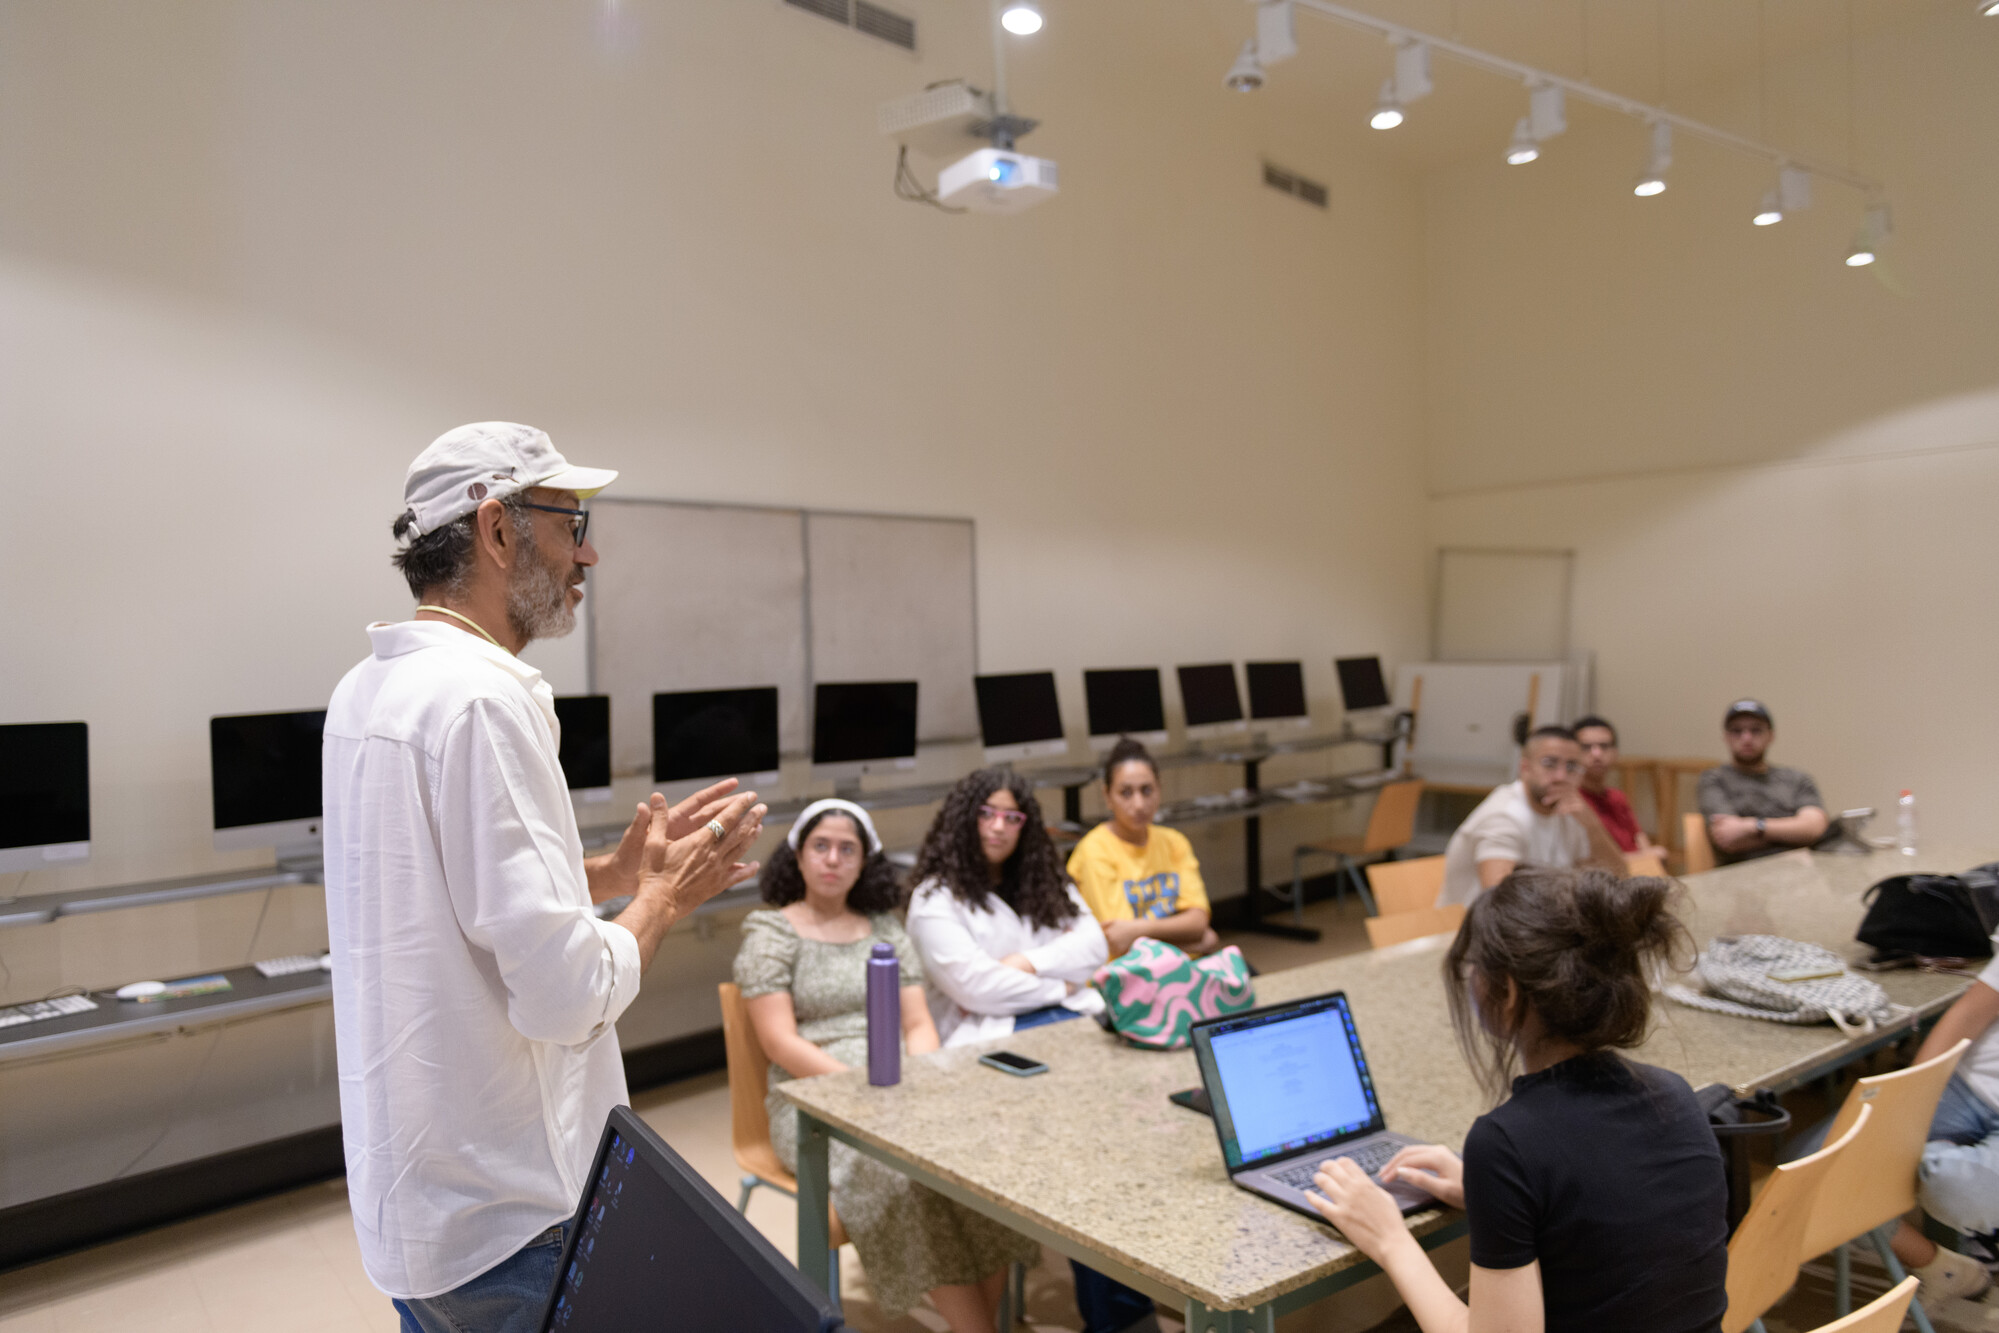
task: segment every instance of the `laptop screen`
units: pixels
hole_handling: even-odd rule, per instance
[[[611,1112],[563,1258],[563,1265],[541,1326],[545,1333],[624,1333],[639,1328],[752,1329],[774,1333],[819,1333],[841,1327],[827,1299],[814,1291],[795,1267],[626,1107]]]
[[[1201,1024],[1194,1029],[1194,1042],[1230,1171],[1384,1128],[1381,1112],[1344,992],[1338,992],[1293,1004]]]

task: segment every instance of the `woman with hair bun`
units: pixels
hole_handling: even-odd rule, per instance
[[[867,1057],[866,968],[873,944],[886,943],[895,948],[901,967],[903,1037],[910,1054],[937,1050],[939,1042],[923,997],[923,966],[894,914],[901,887],[868,814],[854,803],[831,798],[807,806],[760,877],[762,898],[772,908],[749,913],[733,971],[759,1042],[771,1063],[767,1108],[773,1147],[785,1168],[796,1172],[797,1115],[775,1090],[781,1082],[864,1065]],[[915,1306],[926,1293],[953,1333],[994,1333],[994,1317],[1010,1263],[1036,1261],[1040,1247],[1000,1224],[945,1198],[886,1165],[835,1142],[830,1149],[831,1202],[860,1254],[878,1303],[897,1313]]]
[[[1219,938],[1210,927],[1210,908],[1198,861],[1185,834],[1153,824],[1161,801],[1157,764],[1142,742],[1122,736],[1110,751],[1105,765],[1103,786],[1111,817],[1083,836],[1069,858],[1068,869],[1087,905],[1102,926],[1111,958],[1121,956],[1142,936],[1174,944],[1192,954],[1207,954],[1219,947]]]
[[[932,1010],[945,1045],[965,1045],[1101,1009],[1102,999],[1086,983],[1107,958],[1103,933],[1065,874],[1029,783],[1010,769],[986,768],[964,777],[944,800],[919,854],[907,928],[922,957],[932,992]]]
[[[1424,1333],[1534,1328],[1548,1331],[1642,1329],[1658,1333],[1711,1333],[1726,1309],[1726,1187],[1722,1159],[1708,1120],[1683,1078],[1618,1054],[1643,1041],[1650,1021],[1650,969],[1691,944],[1670,906],[1676,887],[1661,878],[1620,878],[1599,870],[1517,870],[1472,902],[1443,967],[1460,1049],[1497,1105],[1473,1124],[1460,1156],[1436,1144],[1404,1148],[1381,1170],[1381,1179],[1410,1182],[1468,1213],[1472,1267],[1468,1304],[1454,1295],[1408,1230],[1393,1199],[1348,1158],[1331,1159],[1316,1173],[1314,1206],[1389,1274]]]

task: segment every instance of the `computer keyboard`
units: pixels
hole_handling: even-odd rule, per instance
[[[1322,1165],[1336,1157],[1349,1157],[1371,1177],[1377,1175],[1402,1145],[1392,1141],[1382,1141],[1364,1146],[1356,1151],[1332,1154],[1273,1174],[1272,1178],[1295,1189],[1304,1190],[1311,1188],[1314,1176]]]
[[[96,1009],[99,1003],[85,995],[73,995],[54,999],[30,1002],[0,1009],[0,1028],[78,1014]]]
[[[255,964],[256,970],[267,979],[313,971],[322,970],[321,955],[294,955],[260,961]]]

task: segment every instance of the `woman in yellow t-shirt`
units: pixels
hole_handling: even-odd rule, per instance
[[[1090,831],[1073,850],[1066,867],[1084,900],[1103,927],[1111,958],[1125,954],[1141,936],[1172,943],[1196,955],[1218,948],[1200,870],[1188,839],[1175,829],[1152,826],[1160,803],[1160,785],[1155,762],[1141,743],[1128,737],[1118,740],[1105,765],[1104,787],[1111,818]]]

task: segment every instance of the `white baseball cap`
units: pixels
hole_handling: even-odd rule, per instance
[[[502,422],[484,422],[460,426],[435,439],[411,464],[405,482],[405,502],[416,517],[412,537],[434,532],[475,509],[486,499],[501,499],[536,486],[572,491],[586,499],[609,485],[618,475],[617,471],[572,466],[554,447],[546,432],[524,425]]]

